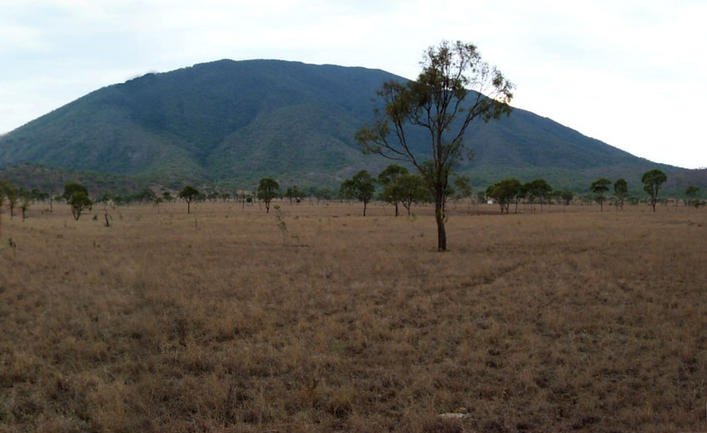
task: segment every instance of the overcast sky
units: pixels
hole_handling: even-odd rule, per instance
[[[0,133],[7,132],[96,89],[149,72],[164,71],[225,58],[236,60],[262,58],[378,68],[409,78],[417,77],[423,49],[444,39],[476,43],[486,61],[496,65],[517,86],[513,105],[553,119],[592,137],[651,160],[691,168],[707,166],[707,136],[702,105],[707,96],[707,60],[706,1],[622,0],[592,1],[422,1],[344,0],[336,1],[262,0],[244,1],[190,0],[141,1],[121,0],[0,0]]]

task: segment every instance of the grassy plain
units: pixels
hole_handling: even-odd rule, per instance
[[[75,222],[64,205],[49,214],[36,204],[25,222],[4,212],[0,256],[0,432],[263,432],[356,432],[707,431],[707,210],[660,206],[654,215],[644,206],[599,212],[597,207],[552,207],[533,213],[499,216],[495,207],[453,207],[448,225],[450,252],[435,253],[435,226],[429,209],[417,209],[418,218],[393,217],[391,207],[372,206],[364,219],[359,204],[299,205],[280,204],[283,226],[256,205],[244,208],[233,203],[199,204],[189,216],[183,203],[111,209],[112,227],[104,227],[101,207]],[[461,413],[460,418],[438,417],[442,413]]]

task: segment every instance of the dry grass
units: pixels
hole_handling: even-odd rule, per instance
[[[270,431],[275,432],[344,431],[359,432],[704,431],[707,396],[707,211],[667,207],[652,215],[644,206],[600,213],[598,209],[553,207],[543,213],[499,216],[492,207],[473,208],[484,215],[468,215],[461,204],[449,221],[450,253],[436,253],[433,217],[393,218],[389,207],[374,206],[364,219],[358,205],[281,205],[286,231],[279,230],[276,218],[257,208],[223,204],[200,204],[188,217],[182,204],[119,208],[109,229],[89,215],[74,223],[65,207],[42,215],[37,204],[26,222],[4,216],[0,257],[0,432]],[[469,414],[461,419],[439,418],[448,411]],[[14,251],[6,245],[9,236],[17,243]]]

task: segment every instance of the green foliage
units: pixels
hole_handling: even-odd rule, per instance
[[[86,193],[85,188],[82,190],[79,188],[75,188],[71,194],[71,195],[66,201],[71,207],[73,218],[78,221],[83,211],[87,209],[90,210],[93,204],[93,203]]]
[[[501,213],[509,213],[509,206],[512,201],[518,198],[522,188],[520,181],[514,178],[504,179],[497,183],[488,187],[486,191],[486,195],[496,200],[501,209]]]
[[[266,207],[266,213],[269,213],[270,205],[272,199],[279,196],[279,183],[272,178],[261,178],[256,193],[257,198],[263,201]]]
[[[353,198],[363,202],[364,206],[363,212],[363,216],[365,216],[368,202],[372,199],[375,189],[373,178],[371,176],[366,170],[361,170],[351,178],[346,180],[341,184],[340,191],[340,196],[347,198]]]
[[[200,193],[198,190],[190,185],[187,185],[179,192],[178,197],[182,199],[187,203],[188,207],[188,215],[190,212],[190,206],[191,202],[195,200],[199,197]]]
[[[473,196],[472,195],[472,189],[469,177],[467,176],[460,175],[455,178],[454,183],[456,190],[456,194],[457,198],[461,199]]]
[[[569,205],[572,201],[574,197],[574,193],[570,190],[565,190],[560,193],[560,196],[564,202],[565,205]]]
[[[655,207],[657,200],[657,198],[661,185],[667,181],[667,177],[665,173],[658,169],[653,169],[644,173],[641,180],[643,184],[644,191],[648,194],[650,198],[650,202],[652,206],[653,212],[655,212]]]
[[[426,51],[422,64],[423,69],[416,80],[402,84],[398,81],[388,81],[377,93],[385,106],[385,110],[378,110],[373,125],[362,127],[355,136],[364,153],[375,153],[390,159],[406,161],[415,166],[430,186],[434,197],[439,251],[446,251],[446,233],[444,225],[446,220],[445,205],[448,189],[448,178],[453,166],[463,158],[464,135],[471,122],[476,118],[487,122],[511,111],[512,86],[497,69],[484,62],[474,45],[460,42],[452,43],[444,41],[437,46],[431,47]],[[415,130],[428,132],[430,154],[414,148],[409,140],[414,136]]]
[[[522,190],[525,196],[529,201],[533,202],[537,199],[540,199],[541,206],[545,200],[552,191],[552,187],[542,178],[539,178],[534,180],[523,185]]]
[[[628,184],[626,180],[622,178],[615,180],[614,187],[614,194],[616,198],[616,205],[623,209],[623,207],[625,200],[628,195]]]
[[[395,209],[395,216],[399,215],[398,204],[401,200],[401,199],[396,188],[391,187],[396,181],[399,176],[406,174],[409,174],[407,168],[396,164],[391,164],[378,174],[377,182],[382,185],[384,189],[381,196],[383,200],[394,205]]]
[[[686,187],[685,194],[688,198],[686,204],[693,206],[697,208],[704,205],[704,201],[697,199],[697,195],[699,194],[700,188],[692,185]]]
[[[10,210],[11,219],[14,216],[14,210],[17,204],[19,198],[17,189],[9,182],[5,182],[2,186],[3,190],[3,196],[7,199]]]
[[[592,183],[589,190],[595,194],[595,199],[600,205],[602,212],[603,210],[603,203],[605,200],[604,194],[609,191],[609,188],[612,183],[609,179],[605,178],[600,178]]]
[[[88,191],[86,187],[79,183],[74,182],[65,184],[64,189],[64,193],[63,191],[62,197],[68,202],[73,195],[73,194],[77,192],[81,192],[88,196]]]
[[[407,173],[397,175],[394,181],[386,185],[383,192],[383,197],[387,202],[394,203],[401,203],[406,210],[409,217],[411,214],[411,204],[419,202],[428,201],[430,197],[429,190],[424,180],[419,175]],[[396,206],[396,217],[397,215],[397,204]]]

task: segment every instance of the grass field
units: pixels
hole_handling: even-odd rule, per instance
[[[111,209],[112,227],[104,227],[102,207],[73,222],[67,206],[58,206],[51,215],[35,204],[26,222],[3,213],[0,253],[0,432],[320,432],[384,432],[707,431],[707,210],[662,205],[654,215],[646,206],[627,206],[623,212],[587,207],[553,207],[501,217],[495,207],[453,207],[448,225],[449,253],[437,253],[434,220],[429,209],[417,209],[418,217],[392,217],[392,208],[374,204],[364,219],[359,204],[295,205],[280,203],[280,213],[232,203],[198,204],[189,216],[183,203]]]

